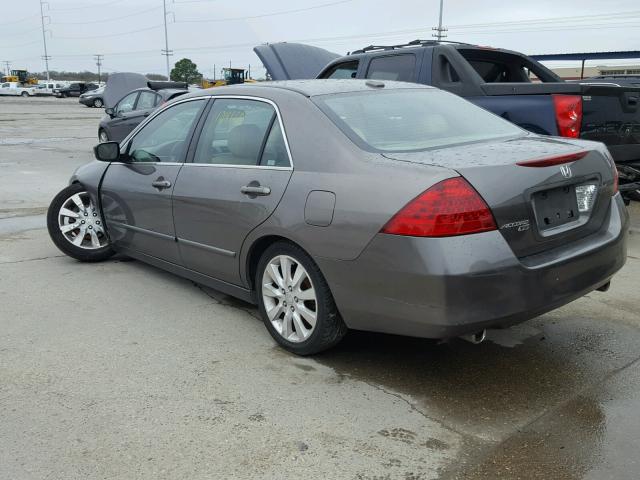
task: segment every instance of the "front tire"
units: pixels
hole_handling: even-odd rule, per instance
[[[311,355],[333,347],[343,338],[348,329],[340,316],[328,285],[319,268],[310,256],[299,247],[289,242],[279,241],[267,248],[258,264],[255,281],[260,313],[269,332],[279,345],[290,352],[300,355]]]
[[[98,98],[95,98],[93,102],[93,107],[97,108],[101,108],[103,105],[103,103],[102,99]]]
[[[56,195],[50,204],[47,215],[47,227],[51,238],[55,245],[65,254],[80,261],[87,262],[103,261],[109,258],[115,253],[110,244],[99,210],[92,200],[85,188],[79,184],[71,184]]]

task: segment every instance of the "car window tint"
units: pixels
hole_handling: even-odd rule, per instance
[[[217,99],[214,104],[203,127],[194,156],[194,163],[237,165],[257,165],[258,159],[266,133],[275,115],[275,110],[270,104],[260,101],[237,99]]]
[[[276,119],[273,124],[265,145],[260,161],[260,165],[265,166],[288,167],[290,163],[284,139],[279,121]]]
[[[136,110],[145,110],[153,108],[155,104],[156,98],[156,94],[152,92],[142,91],[140,94],[136,107]]]
[[[181,103],[166,109],[156,116],[139,131],[129,144],[128,153],[131,161],[136,162],[183,162],[189,139],[188,135],[192,126],[196,120],[205,100],[197,100]]]
[[[356,78],[359,61],[352,61],[339,64],[331,68],[327,73],[322,76],[323,78],[340,79],[347,79]]]
[[[133,110],[138,92],[133,92],[124,97],[118,104],[117,109],[117,113],[120,114],[129,112]]]
[[[509,122],[455,95],[440,90],[412,88],[385,91],[361,92],[320,96],[314,100],[347,136],[363,149],[387,152],[417,151],[464,143],[523,135],[524,131]]]
[[[369,65],[366,78],[382,80],[409,81],[413,81],[416,61],[414,54],[406,54],[402,55],[397,55],[373,58]]]

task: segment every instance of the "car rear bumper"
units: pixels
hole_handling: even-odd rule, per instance
[[[564,305],[604,285],[625,264],[627,232],[629,217],[619,194],[612,200],[609,214],[601,230],[578,241],[534,256],[517,258],[500,233],[496,231],[466,236],[443,238],[420,238],[378,234],[355,261],[317,260],[328,281],[342,316],[350,328],[429,338],[448,338],[478,331],[487,328],[496,328],[519,323]]]

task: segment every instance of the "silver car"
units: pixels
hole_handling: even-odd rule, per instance
[[[617,188],[617,171],[605,147],[598,143],[534,135],[454,95],[432,88],[408,83],[352,80],[311,80],[222,87],[185,95],[157,110],[120,143],[106,142],[94,147],[97,160],[78,169],[48,208],[48,228],[53,241],[64,252],[81,261],[106,260],[117,251],[258,305],[268,331],[281,346],[299,355],[313,354],[337,344],[349,328],[440,339],[466,335],[480,342],[486,329],[508,326],[543,314],[597,289],[604,290],[625,261],[628,217]]]

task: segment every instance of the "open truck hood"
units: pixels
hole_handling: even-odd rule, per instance
[[[254,51],[260,59],[269,74],[273,80],[284,80],[311,79],[315,78],[328,63],[341,56],[341,55],[316,47],[303,44],[282,42],[278,43],[261,45],[254,48]]]
[[[114,73],[109,75],[104,92],[104,107],[109,108],[114,107],[121,98],[131,91],[140,88],[147,87],[148,79],[142,74],[127,72],[123,72],[119,73]]]

